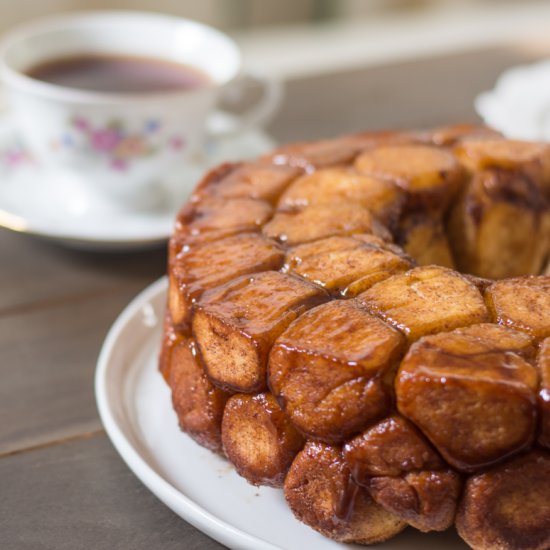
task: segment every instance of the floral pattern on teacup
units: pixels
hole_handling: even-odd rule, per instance
[[[105,125],[98,127],[93,125],[89,119],[83,116],[73,116],[70,121],[70,129],[62,135],[60,139],[52,143],[53,149],[66,148],[81,148],[85,154],[93,153],[104,156],[113,170],[122,171],[128,169],[132,161],[153,155],[165,148],[175,151],[182,151],[186,145],[184,136],[172,135],[167,138],[161,135],[162,126],[160,121],[152,119],[145,121],[140,131],[129,131],[122,119],[111,119]]]
[[[0,164],[3,170],[10,170],[34,163],[34,159],[26,148],[18,140],[11,143],[5,144],[5,146],[0,148]]]

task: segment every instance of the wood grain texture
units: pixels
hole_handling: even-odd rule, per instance
[[[123,307],[140,291],[144,283],[129,280],[127,284],[115,286],[91,296],[55,304],[0,319],[0,454],[7,453],[99,429],[100,424],[96,409],[93,388],[93,380],[96,360],[103,340],[109,327]]]
[[[165,271],[166,259],[165,247],[161,246],[156,250],[130,253],[96,253],[66,249],[56,244],[22,234],[15,233],[0,228],[0,317],[9,316],[23,310],[54,306],[66,299],[75,300],[123,286],[143,287],[162,275]]]
[[[482,91],[492,88],[498,75],[507,67],[532,60],[526,53],[521,53],[510,48],[499,47],[431,57],[419,60],[362,69],[350,70],[291,81],[286,88],[286,101],[269,129],[279,141],[290,141],[318,139],[356,131],[398,128],[418,128],[464,122],[478,122],[473,106],[474,97]]]
[[[116,549],[215,550],[223,547],[182,520],[157,499],[138,481],[116,453],[104,434],[94,437],[57,445],[0,459],[0,473],[2,497],[0,501],[0,546],[5,549],[38,550],[112,550]]]

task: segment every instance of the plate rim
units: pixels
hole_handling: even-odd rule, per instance
[[[103,343],[97,360],[94,383],[96,402],[100,418],[108,437],[122,459],[139,480],[158,498],[175,513],[210,537],[227,546],[247,550],[282,550],[281,548],[231,525],[206,510],[167,481],[150,466],[128,439],[116,419],[109,401],[107,377],[110,369],[114,368],[111,364],[111,357],[123,331],[129,321],[135,317],[146,303],[166,292],[168,285],[167,277],[163,276],[140,292],[122,311],[111,326]]]

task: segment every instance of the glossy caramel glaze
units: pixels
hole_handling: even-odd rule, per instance
[[[389,182],[360,175],[352,169],[346,168],[326,168],[306,175],[294,181],[282,195],[278,202],[278,208],[298,208],[314,204],[334,204],[340,202],[352,202],[361,205],[373,213],[381,221],[390,227],[395,225],[401,212],[405,199],[405,194],[396,186]]]
[[[460,471],[475,471],[499,461],[504,457],[524,449],[533,442],[536,425],[536,408],[537,372],[534,366],[516,351],[515,330],[498,327],[504,333],[502,339],[483,336],[483,327],[470,327],[464,329],[425,337],[412,345],[402,362],[396,378],[397,409],[417,425],[449,463]],[[519,345],[523,347],[522,334],[518,334]]]
[[[180,248],[175,250],[176,254],[189,243],[197,241],[210,241],[244,232],[260,231],[261,227],[272,217],[272,208],[267,202],[244,198],[233,199],[209,198],[198,203],[185,206],[178,215],[176,222],[175,235],[176,243],[180,244]]]
[[[333,294],[349,298],[353,297],[366,290],[378,282],[394,274],[405,271],[411,268],[413,264],[412,260],[393,245],[367,235],[358,234],[351,237],[332,237],[296,246],[290,249],[286,255],[284,270],[289,273],[293,273],[323,287]]]
[[[409,525],[423,532],[438,531],[444,531],[453,525],[461,489],[461,478],[453,469],[432,471],[426,470],[409,472],[399,477],[375,477],[370,479],[368,485],[368,491],[375,502],[394,514]]]
[[[292,180],[302,173],[301,169],[283,165],[277,166],[267,162],[255,162],[253,163],[235,163],[222,165],[219,170],[211,172],[200,182],[191,198],[191,202],[199,202],[206,197],[216,197],[226,199],[243,198],[258,199],[273,203]]]
[[[365,490],[356,485],[351,477],[349,469],[342,458],[340,448],[316,442],[308,442],[302,452],[296,457],[286,478],[284,488],[286,500],[297,517],[324,535],[342,542],[357,542],[365,544],[371,544],[384,541],[402,530],[406,525],[394,515],[375,503]]]
[[[159,356],[159,370],[166,382],[168,382],[171,365],[171,358],[173,350],[182,340],[184,338],[184,334],[177,330],[172,321],[169,309],[167,309],[165,314],[163,326],[163,336],[161,350]]]
[[[400,145],[373,149],[362,154],[355,162],[355,166],[358,172],[387,181],[391,181],[406,191],[406,209],[440,212],[446,208],[458,190],[463,177],[461,166],[452,154],[444,149],[422,145]]]
[[[521,172],[534,181],[546,192],[550,189],[550,145],[541,143],[527,142],[498,139],[473,139],[458,144],[454,150],[455,155],[466,168],[472,172],[488,169],[500,169]]]
[[[375,501],[410,525],[422,531],[443,531],[453,524],[461,486],[460,476],[449,468],[414,425],[398,414],[394,414],[379,422],[351,440],[344,447],[344,459],[350,468],[354,480],[367,489]]]
[[[488,127],[471,124],[455,124],[457,125],[447,126],[419,132],[418,134],[422,141],[435,145],[448,147],[457,146],[462,143],[475,140],[481,141],[484,140],[499,140],[503,139],[502,135]]]
[[[360,148],[354,140],[346,139],[335,139],[315,142],[311,142],[293,143],[279,147],[274,151],[263,158],[277,166],[282,165],[294,167],[299,167],[309,172],[326,167],[349,164],[359,152]]]
[[[467,481],[456,524],[459,533],[466,542],[476,549],[528,550],[545,550],[550,548],[550,502],[548,495],[550,484],[550,453],[542,451],[534,450],[474,476],[470,477]]]
[[[169,297],[159,367],[169,384],[181,428],[203,445],[226,456],[250,483],[281,487],[296,518],[336,541],[370,544],[389,539],[408,525],[421,531],[442,531],[456,524],[463,539],[476,550],[545,550],[550,547],[549,470],[550,424],[550,276],[541,275],[550,258],[550,146],[507,140],[485,127],[461,125],[418,131],[361,133],[320,142],[284,145],[259,160],[224,164],[207,173],[178,217],[169,246]]]
[[[168,383],[172,391],[172,400],[174,408],[177,414],[180,427],[203,446],[218,453],[222,452],[220,425],[228,394],[213,385],[203,371],[197,357],[196,343],[191,338],[183,338],[173,349],[170,359],[171,364],[168,374]]]
[[[190,323],[192,306],[206,290],[217,287],[242,275],[281,268],[285,252],[276,243],[253,233],[242,233],[219,240],[193,243],[184,247],[171,259],[169,283],[169,307],[174,324]]]
[[[359,483],[366,486],[370,478],[385,476],[395,477],[407,472],[426,469],[431,470],[442,469],[445,463],[420,432],[412,423],[395,413],[373,425],[362,433],[349,441],[344,447],[344,457],[350,468],[354,478]]]
[[[266,237],[276,240],[289,246],[305,243],[336,235],[351,235],[357,233],[371,233],[385,240],[391,240],[391,234],[388,230],[371,212],[355,202],[340,202],[333,204],[314,204],[288,209],[280,209],[268,223],[264,225],[263,232]]]
[[[250,276],[245,276],[205,293],[202,301],[197,305],[191,328],[197,340],[206,372],[216,384],[223,388],[244,392],[258,391],[266,388],[267,356],[274,341],[294,319],[306,310],[327,300],[328,296],[324,290],[299,278],[274,271],[269,271]]]
[[[224,450],[228,458],[233,464],[239,474],[255,485],[282,486],[288,470],[296,454],[303,448],[305,440],[281,409],[272,395],[264,392],[255,395],[237,394],[230,398],[225,409],[222,424],[222,438]]]
[[[538,395],[540,416],[540,431],[538,441],[542,446],[550,449],[550,338],[546,338],[541,344],[537,362],[539,370],[540,386]]]
[[[525,277],[498,281],[486,289],[485,296],[494,322],[511,327],[524,332],[539,340],[550,336],[550,276],[542,277]]]
[[[477,275],[497,279],[517,276],[527,273],[537,273],[541,271],[550,247],[547,237],[550,219],[548,203],[542,190],[532,178],[522,172],[492,168],[477,172],[463,190],[461,197],[453,207],[449,220],[449,235],[458,268],[462,271]]]
[[[489,316],[481,294],[471,282],[457,273],[446,268],[434,266],[427,266],[413,269],[403,274],[395,275],[379,283],[360,295],[358,299],[372,312],[389,324],[405,333],[411,342],[423,336],[438,332],[489,320]]]
[[[338,442],[387,413],[391,405],[391,387],[386,380],[386,376],[396,364],[402,353],[404,342],[403,336],[371,315],[357,302],[351,301],[334,301],[311,310],[292,323],[276,342],[270,353],[268,379],[270,388],[284,410],[299,429],[310,437],[331,442]]]
[[[455,262],[445,230],[443,221],[438,219],[433,219],[417,212],[401,217],[398,230],[396,233],[396,240],[406,253],[415,259],[417,265],[437,265],[450,268],[455,268]]]

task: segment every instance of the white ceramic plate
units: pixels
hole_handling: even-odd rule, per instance
[[[323,537],[296,520],[284,501],[282,491],[264,487],[255,488],[237,475],[228,462],[199,446],[178,429],[176,416],[171,407],[170,393],[157,369],[157,361],[166,296],[167,283],[164,277],[138,295],[121,314],[109,332],[100,354],[96,374],[96,395],[99,411],[107,433],[123,459],[140,480],[161,500],[177,514],[207,534],[230,548],[251,550],[298,549],[332,550],[362,547],[337,543]],[[397,537],[374,548],[386,550],[410,550],[421,548],[428,550],[457,550],[467,548],[454,532],[427,535],[408,529]]]
[[[0,226],[55,241],[74,248],[97,250],[126,250],[156,246],[166,241],[171,233],[176,212],[187,199],[198,181],[209,167],[223,161],[238,160],[255,157],[272,149],[275,143],[266,133],[258,129],[249,130],[234,136],[209,142],[202,159],[185,167],[163,181],[156,194],[159,199],[156,205],[146,210],[125,210],[88,193],[74,181],[74,176],[42,166],[33,160],[18,141],[9,114],[0,113]]]

